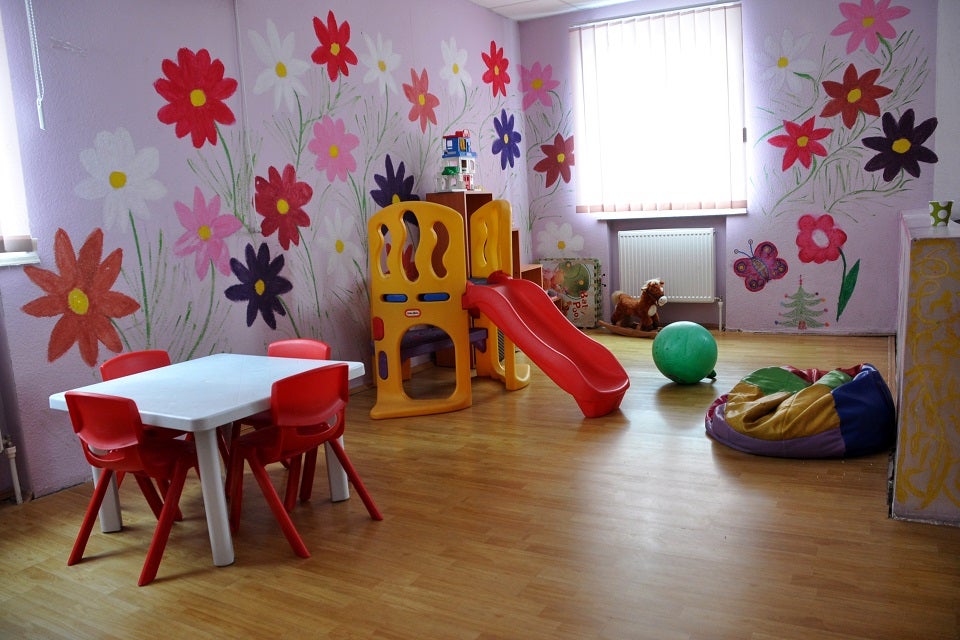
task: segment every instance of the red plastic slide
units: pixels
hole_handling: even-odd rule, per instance
[[[527,280],[513,279],[500,271],[489,277],[487,285],[468,283],[461,303],[465,309],[476,309],[484,314],[560,387],[572,395],[586,417],[597,417],[605,415],[618,408],[629,385],[627,373],[613,354],[605,347],[585,334],[571,323],[556,307],[542,288]]]

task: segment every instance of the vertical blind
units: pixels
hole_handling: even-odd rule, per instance
[[[577,211],[588,212],[731,209],[746,207],[742,34],[740,4],[735,3],[630,17],[573,27],[570,34],[576,80],[577,112],[576,140],[578,172]]]
[[[3,24],[0,20],[0,195],[0,253],[30,251],[34,250],[28,222],[19,144],[6,44],[3,34]]]

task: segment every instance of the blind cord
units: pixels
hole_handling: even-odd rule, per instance
[[[29,32],[34,73],[37,97],[36,102],[40,129],[45,131],[45,124],[42,104],[44,96],[44,86],[41,67],[40,64],[38,40],[36,32],[35,18],[33,9],[32,0],[25,0],[25,6],[27,14]]]

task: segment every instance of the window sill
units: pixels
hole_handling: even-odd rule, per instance
[[[41,263],[38,255],[34,250],[27,252],[4,252],[0,253],[0,267],[33,264]]]
[[[592,214],[597,220],[608,221],[620,221],[640,219],[665,219],[676,218],[734,216],[747,215],[747,208],[739,208],[735,209],[713,209],[683,210],[637,211],[611,212],[599,212]]]

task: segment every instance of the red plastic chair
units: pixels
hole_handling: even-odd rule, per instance
[[[300,481],[299,494],[300,501],[305,502],[311,498],[319,449],[315,447],[296,461],[284,460],[282,464],[289,469],[292,464],[296,464],[297,474],[288,473],[286,487],[284,494],[284,507],[290,513],[296,505],[298,480]],[[325,360],[329,360],[331,355],[331,347],[323,341],[297,338],[275,341],[268,346],[267,355],[271,357],[280,357]],[[236,422],[233,427],[232,441],[240,435],[241,425],[246,425],[259,429],[272,424],[270,411],[266,411]],[[227,485],[229,488],[230,475],[228,470]],[[302,464],[302,477],[300,470]]]
[[[88,464],[103,470],[95,489],[67,564],[71,566],[80,561],[113,474],[118,473],[131,473],[136,477],[158,519],[157,524],[138,583],[142,587],[155,579],[174,519],[179,511],[179,501],[187,473],[191,467],[198,468],[193,442],[171,438],[153,438],[147,443],[137,404],[131,399],[85,392],[66,392],[66,401],[73,428],[79,439]],[[162,507],[150,479],[169,484],[163,495]]]
[[[272,425],[243,434],[236,440],[231,460],[230,513],[231,528],[235,533],[239,528],[243,486],[243,474],[244,460],[248,463],[274,515],[295,553],[302,557],[310,557],[309,553],[268,475],[266,465],[285,460],[290,460],[288,483],[294,482],[298,473],[301,455],[326,443],[330,445],[372,518],[382,520],[381,515],[339,441],[345,426],[345,408],[349,398],[348,367],[347,363],[336,363],[278,380],[272,385],[271,412]]]

